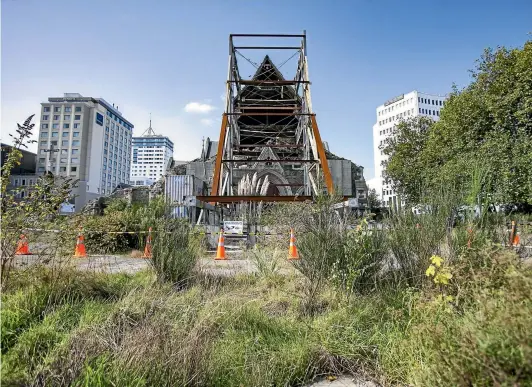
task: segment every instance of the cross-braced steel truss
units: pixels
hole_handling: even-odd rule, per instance
[[[333,193],[333,184],[324,149],[311,101],[311,83],[309,78],[306,39],[305,31],[302,35],[232,34],[229,38],[229,60],[224,112],[221,127],[211,193],[213,197],[239,196],[234,183],[236,171],[243,168],[253,168],[263,162],[267,165],[288,163],[292,165],[292,171],[300,171],[302,184],[278,184],[298,186],[298,193],[303,196],[313,196],[318,194],[324,181],[328,192]],[[290,80],[285,78],[267,54],[260,65],[252,62],[242,53],[250,50],[283,50],[294,53],[291,58],[298,56],[297,68],[294,78]],[[296,46],[234,46],[235,37],[239,40],[250,38],[290,39],[299,38],[301,43]],[[242,77],[239,70],[238,60],[242,58],[257,68],[255,75],[248,79]],[[240,195],[239,200],[254,200]]]

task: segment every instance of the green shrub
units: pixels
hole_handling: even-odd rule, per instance
[[[259,276],[269,278],[278,273],[280,268],[281,261],[281,252],[276,248],[270,248],[258,245],[255,245],[251,252],[251,258],[258,272]]]
[[[345,236],[345,240],[341,242],[344,248],[344,254],[338,256],[331,269],[333,282],[337,288],[349,296],[356,291],[361,293],[373,290],[378,287],[379,281],[379,275],[385,267],[385,264],[388,257],[388,251],[386,243],[385,234],[380,230],[372,230],[368,228],[366,220],[355,230],[348,231]]]
[[[200,237],[194,233],[188,222],[181,219],[163,219],[158,222],[157,226],[154,230],[153,245],[153,258],[150,260],[159,280],[171,282],[179,287],[184,286],[192,279],[193,271],[200,254]]]
[[[119,210],[102,216],[91,216],[84,219],[83,229],[86,249],[89,254],[110,254],[118,252],[123,252],[132,246],[138,245],[138,239],[134,240],[130,234],[123,234],[119,232],[129,231],[127,225],[125,217]]]

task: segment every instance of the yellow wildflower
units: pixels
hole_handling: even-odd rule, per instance
[[[434,282],[446,285],[448,284],[450,279],[452,278],[452,274],[448,272],[439,272],[435,275],[434,280]]]
[[[435,255],[434,254],[431,258],[431,262],[438,267],[440,267],[443,261],[443,258],[439,256]]]
[[[426,272],[426,276],[431,276],[435,275],[435,266],[431,265],[427,268]]]

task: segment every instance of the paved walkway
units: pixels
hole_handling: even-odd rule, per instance
[[[21,268],[36,264],[52,264],[62,267],[73,266],[81,270],[106,273],[127,273],[131,274],[149,268],[151,260],[142,258],[135,258],[123,255],[91,255],[86,258],[74,258],[66,257],[61,260],[56,259],[48,261],[45,261],[36,255],[30,255],[26,256],[18,256],[15,260],[15,266]],[[232,276],[238,273],[251,273],[256,271],[254,264],[249,260],[240,255],[228,256],[228,260],[214,260],[214,256],[206,257],[199,260],[198,264],[201,270],[206,273],[223,276]]]

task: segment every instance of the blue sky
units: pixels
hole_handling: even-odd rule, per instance
[[[60,96],[65,92],[77,92],[86,96],[101,97],[118,105],[124,116],[134,123],[136,136],[147,128],[151,111],[155,130],[170,137],[175,143],[175,158],[185,160],[199,157],[202,136],[218,137],[223,104],[222,98],[227,74],[228,34],[233,33],[300,33],[307,30],[309,67],[312,83],[312,99],[322,136],[333,152],[364,166],[367,180],[373,177],[372,125],[376,122],[375,108],[391,97],[414,90],[438,94],[448,94],[453,82],[464,87],[470,80],[468,71],[485,48],[501,45],[519,47],[532,37],[532,0],[462,0],[388,1],[384,0],[320,1],[269,0],[265,1],[103,0],[2,0],[1,19],[2,141],[8,141],[7,134],[30,114],[40,112],[40,103],[52,96]],[[283,62],[290,54],[281,53],[273,58]],[[184,109],[189,103],[195,103],[204,109]],[[292,78],[291,70],[289,61],[282,69]],[[261,62],[257,54],[249,59]]]

